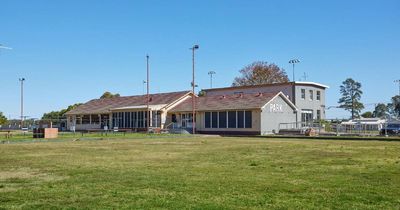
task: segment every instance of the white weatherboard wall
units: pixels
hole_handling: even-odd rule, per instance
[[[291,106],[283,99],[281,95],[280,95],[274,99],[264,106],[261,110],[261,134],[270,134],[275,132],[279,132],[279,124],[282,123],[295,122],[296,120],[296,110]]]

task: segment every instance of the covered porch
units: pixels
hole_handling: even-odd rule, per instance
[[[163,105],[150,105],[148,108],[146,105],[123,107],[117,108],[110,110],[112,114],[111,115],[111,125],[114,130],[119,129],[131,129],[135,131],[142,131],[147,130],[148,127],[153,128],[158,128],[162,129],[165,123],[166,115],[165,111],[162,108],[166,105],[162,104]]]

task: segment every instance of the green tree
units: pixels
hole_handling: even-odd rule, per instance
[[[76,103],[78,104],[71,105],[66,108],[59,111],[52,111],[48,113],[44,113],[42,117],[42,120],[55,120],[64,119],[66,118],[65,113],[69,111],[76,108],[78,106],[82,104],[80,103]]]
[[[389,113],[393,116],[396,117],[400,117],[400,95],[397,95],[393,97],[392,96],[391,103],[388,104]]]
[[[361,96],[363,92],[361,90],[361,83],[360,83],[356,81],[351,78],[349,78],[344,81],[340,87],[340,92],[342,96],[339,100],[338,102],[340,105],[339,107],[351,112],[351,119],[354,119],[355,117],[359,117],[361,111],[364,107],[364,105],[360,102]]]
[[[8,120],[7,119],[3,114],[4,113],[0,112],[0,125],[5,125],[3,124],[7,123]]]
[[[120,94],[119,93],[113,94],[111,92],[105,91],[107,92],[104,92],[102,96],[101,95],[100,99],[109,98],[120,97]]]
[[[231,86],[236,86],[257,85],[266,84],[281,83],[288,82],[289,80],[285,70],[280,68],[276,64],[261,61],[257,61],[245,67],[239,71],[241,76],[235,78]]]
[[[366,111],[368,112],[364,112],[363,114],[360,115],[364,118],[373,118],[373,113],[370,111]]]
[[[388,108],[386,104],[380,103],[378,104],[377,104],[374,111],[373,112],[373,116],[375,117],[382,118],[386,116],[388,112]]]

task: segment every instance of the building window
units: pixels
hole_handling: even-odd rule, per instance
[[[212,128],[218,128],[218,112],[212,112]]]
[[[138,112],[133,112],[133,127],[136,128],[138,127],[138,123],[137,118],[138,120],[137,113]]]
[[[313,90],[309,90],[310,97],[309,95],[310,100],[313,100],[314,96],[313,98]]]
[[[237,128],[244,128],[244,111],[237,111]]]
[[[319,101],[320,101],[321,97],[321,93],[322,92],[318,91],[316,93],[316,100]]]
[[[210,128],[211,126],[211,122],[210,124],[211,120],[211,115],[210,117],[211,113],[209,112],[205,112],[205,128]]]
[[[229,111],[228,114],[228,128],[236,128],[236,111]]]
[[[225,111],[221,112],[205,112],[205,114],[204,121],[205,119],[204,126],[206,128],[252,128],[252,112],[250,111]]]
[[[321,111],[319,110],[318,109],[316,113],[317,117],[317,120],[320,120],[321,118]]]
[[[90,124],[90,115],[83,115],[82,120],[82,124]]]
[[[94,124],[100,124],[100,120],[99,115],[91,115],[91,123]]]
[[[227,122],[226,120],[227,116],[226,112],[219,112],[219,128],[225,128],[227,127],[226,122]]]
[[[79,124],[81,124],[81,117],[76,116],[76,120],[75,118],[76,125]]]
[[[144,115],[143,117],[143,112],[138,112],[137,120],[138,122],[138,126],[136,127],[141,128],[142,128],[144,124],[143,121]]]
[[[245,128],[252,128],[252,111],[245,111]]]
[[[301,99],[305,99],[305,89],[301,89]]]

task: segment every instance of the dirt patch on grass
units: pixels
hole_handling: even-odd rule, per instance
[[[29,168],[18,168],[14,169],[4,170],[0,171],[0,192],[15,191],[22,188],[26,186],[30,186],[43,183],[48,182],[60,181],[65,179],[68,177],[59,176],[54,174],[39,172],[41,171]]]

